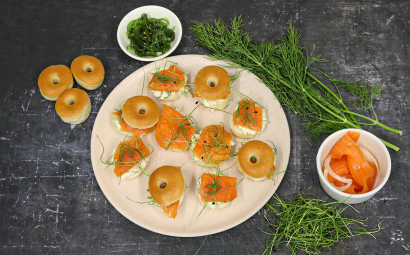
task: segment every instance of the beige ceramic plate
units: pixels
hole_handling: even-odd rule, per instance
[[[163,165],[169,165],[180,166],[185,162],[182,170],[187,186],[192,187],[186,190],[183,201],[178,210],[178,216],[174,219],[170,219],[150,205],[133,203],[127,197],[135,201],[148,201],[148,177],[142,174],[135,179],[120,182],[111,169],[99,161],[103,150],[97,135],[105,147],[105,153],[102,157],[104,161],[109,157],[108,153],[112,153],[124,136],[115,131],[111,124],[112,112],[122,102],[131,96],[140,95],[143,84],[147,84],[152,76],[151,72],[157,67],[162,67],[168,60],[178,63],[179,67],[188,71],[188,83],[193,83],[195,74],[202,68],[208,65],[224,64],[222,61],[211,61],[206,59],[201,55],[181,55],[160,60],[147,65],[131,74],[114,89],[105,101],[98,114],[93,128],[91,142],[91,158],[94,172],[97,180],[103,192],[112,205],[122,214],[131,221],[146,229],[159,233],[172,236],[187,237],[201,236],[221,232],[236,226],[252,216],[272,197],[283,177],[284,173],[275,176],[274,180],[255,182],[248,179],[243,180],[238,187],[238,196],[229,207],[216,211],[206,208],[196,222],[188,230],[183,229],[194,220],[203,207],[196,196],[197,181],[203,172],[211,170],[204,169],[192,162],[189,151],[178,153],[164,150],[158,146],[153,133],[147,135],[142,138],[144,142],[152,145],[155,149],[150,158],[146,169],[150,172]],[[248,96],[267,108],[267,115],[270,121],[266,128],[257,139],[264,141],[273,141],[277,148],[276,165],[276,173],[284,171],[287,167],[290,151],[290,137],[288,124],[284,113],[279,103],[272,92],[251,73],[242,72],[239,77],[233,84],[233,88]],[[231,115],[221,112],[211,112],[202,106],[193,113],[199,127],[203,128],[208,125],[223,123],[230,133],[229,120]],[[173,107],[180,105],[180,112],[187,115],[195,107],[198,100],[189,95],[167,104]],[[226,171],[226,174],[240,179],[243,177],[235,166]],[[225,111],[233,112],[237,106],[239,95],[233,95],[233,102]],[[241,146],[240,142],[248,140],[233,137],[235,152]],[[163,102],[155,98],[150,91],[145,90],[143,94],[155,99],[161,110]],[[236,156],[223,164],[222,169],[227,168],[236,162]],[[230,75],[235,74],[235,70],[228,70]]]

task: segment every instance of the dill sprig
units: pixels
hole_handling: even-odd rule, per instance
[[[300,35],[291,23],[288,28],[286,36],[282,37],[278,44],[267,42],[255,43],[250,34],[242,31],[242,17],[233,18],[229,29],[220,19],[212,23],[193,21],[192,31],[196,38],[196,44],[204,46],[213,52],[206,55],[212,60],[223,60],[229,62],[223,67],[246,70],[255,74],[275,95],[282,106],[287,106],[301,117],[305,129],[313,140],[317,140],[322,134],[328,134],[346,128],[356,128],[361,129],[361,125],[377,125],[387,130],[401,135],[402,131],[391,128],[379,122],[377,118],[373,119],[364,115],[349,110],[341,96],[335,93],[315,76],[309,72],[315,62],[324,62],[320,55],[309,54],[300,41]],[[370,96],[358,92],[359,101],[374,102],[365,98]],[[382,140],[386,146],[395,150],[400,150],[397,146]],[[369,122],[359,122],[356,117],[363,119]],[[357,87],[355,83],[348,84]],[[339,91],[337,85],[335,90]]]
[[[346,209],[351,208],[356,212],[359,213],[355,208],[343,202],[338,201],[328,203],[324,200],[307,197],[309,189],[293,200],[286,201],[280,198],[275,194],[272,199],[274,200],[264,206],[268,210],[264,217],[272,229],[272,232],[261,231],[271,236],[266,242],[266,247],[263,254],[271,254],[276,251],[282,243],[290,250],[292,254],[297,254],[298,251],[302,251],[308,254],[319,254],[322,249],[328,249],[329,252],[342,241],[347,238],[365,234],[370,235],[375,238],[372,234],[377,232],[383,228],[379,227],[371,229],[366,229],[364,223],[366,220],[355,219],[347,217],[343,214]]]

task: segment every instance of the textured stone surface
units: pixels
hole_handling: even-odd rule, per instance
[[[105,198],[94,177],[90,159],[90,135],[96,115],[104,100],[120,81],[145,64],[130,58],[121,51],[116,40],[117,27],[124,14],[142,5],[155,4],[171,9],[181,20],[184,30],[183,38],[178,48],[172,55],[201,53],[207,50],[193,44],[194,38],[188,29],[191,20],[210,21],[220,18],[227,22],[236,15],[243,14],[244,29],[254,34],[255,40],[274,40],[282,34],[291,20],[303,35],[302,40],[309,50],[315,43],[317,52],[329,61],[318,66],[334,76],[349,80],[365,80],[389,85],[383,98],[376,100],[375,107],[381,122],[405,132],[402,137],[377,127],[366,128],[376,135],[401,147],[399,152],[390,151],[392,160],[392,173],[386,186],[363,208],[363,204],[355,206],[360,212],[359,216],[350,210],[346,213],[361,218],[369,218],[367,224],[374,228],[378,223],[385,228],[375,235],[377,239],[367,236],[349,239],[335,249],[334,254],[410,254],[410,229],[408,217],[410,213],[409,125],[410,73],[409,54],[410,32],[410,1],[214,1],[107,1],[16,1],[6,0],[1,2],[0,29],[0,85],[1,89],[0,102],[0,254],[105,254],[109,253],[130,254],[261,254],[264,249],[266,237],[257,227],[267,229],[262,210],[241,225],[219,234],[195,238],[174,238],[153,233],[131,223],[113,208]],[[38,90],[37,79],[42,70],[52,64],[69,64],[76,57],[85,53],[101,59],[106,71],[104,83],[98,90],[88,92],[93,104],[91,116],[85,123],[75,126],[63,123],[55,113],[54,103],[44,99]],[[315,143],[309,142],[300,126],[299,117],[286,110],[291,133],[291,153],[288,169],[295,177],[294,184],[302,190],[311,187],[312,195],[322,199],[326,195],[319,183],[315,167],[316,152],[324,138]],[[281,198],[292,198],[293,190],[286,182],[291,180],[291,175],[287,174],[277,192]],[[283,247],[285,255],[290,252]]]

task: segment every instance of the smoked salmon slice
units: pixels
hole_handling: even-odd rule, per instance
[[[360,136],[360,132],[348,131],[332,148],[328,156],[331,157],[330,163],[330,167],[333,172],[343,178],[352,180],[352,183],[344,192],[352,194],[360,194],[368,192],[373,188],[377,174],[377,169],[374,164],[369,163],[366,159],[358,145],[356,143]],[[342,187],[347,184],[337,180],[328,174],[328,181],[338,187]]]
[[[193,153],[199,158],[207,164],[218,165],[223,162],[230,157],[231,145],[232,135],[224,129],[223,125],[211,125],[204,128],[201,133],[199,138],[196,142],[195,146],[193,149]]]
[[[134,137],[132,139],[120,142],[115,152],[114,159],[115,166],[114,173],[119,177],[125,173],[133,167],[141,162],[141,160],[150,155],[150,152],[147,146],[143,142],[140,137]]]
[[[173,108],[163,103],[163,105],[161,113],[158,124],[157,123],[155,134],[156,140],[161,148],[173,150],[179,150],[183,151],[187,149],[190,141],[191,141],[195,132],[195,128],[193,127],[191,122],[183,115]]]
[[[204,173],[201,177],[201,184],[199,188],[199,193],[203,202],[221,202],[226,203],[230,202],[236,198],[237,196],[236,181],[238,180],[234,177],[222,176],[209,173]]]
[[[175,218],[177,214],[177,211],[179,206],[180,200],[178,200],[178,201],[168,206],[162,206],[162,208],[167,216],[167,217],[171,218]]]
[[[115,115],[116,115],[120,125],[121,129],[121,131],[128,133],[129,131],[133,136],[137,136],[141,137],[144,135],[154,131],[156,127],[157,124],[150,128],[144,129],[133,128],[127,124],[124,120],[122,116],[122,112],[121,111],[117,111],[115,112],[111,112]]]
[[[177,65],[173,65],[168,68],[169,69],[161,70],[155,73],[148,85],[148,89],[155,91],[178,92],[184,87],[186,79],[186,75]]]
[[[249,100],[244,98],[239,102],[237,110],[233,113],[233,119],[234,125],[236,125],[244,127],[258,132],[262,130],[263,124],[262,113],[263,115],[263,108],[260,106],[256,106],[256,102],[250,99]]]

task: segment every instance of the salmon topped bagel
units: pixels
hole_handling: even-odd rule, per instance
[[[233,116],[230,120],[230,125],[231,129],[235,136],[245,139],[254,137],[260,134],[264,129],[268,121],[266,117],[266,111],[263,107],[258,104],[253,100],[248,98],[242,98],[238,103],[238,107],[233,114]]]
[[[194,86],[195,84],[194,96],[199,98],[199,99],[204,106],[212,111],[217,110],[221,110],[227,107],[231,101],[231,97],[232,93],[229,89],[231,84],[231,80],[229,75],[225,69],[221,67],[217,66],[207,66],[200,70],[195,77]]]
[[[178,208],[181,204],[183,199],[183,194],[185,189],[185,185],[184,178],[181,172],[181,168],[172,166],[162,166],[157,169],[150,175],[149,182],[149,191],[152,198],[154,202],[153,206],[158,210],[165,213],[169,218],[176,218]]]
[[[152,91],[155,97],[161,100],[171,102],[176,100],[180,97],[182,93],[187,93],[188,89],[186,88],[187,78],[186,72],[185,72],[176,65],[175,64],[170,66],[166,66],[160,70],[154,73],[152,78],[148,85],[148,89]]]
[[[133,179],[140,175],[144,171],[146,166],[149,159],[148,157],[151,153],[147,146],[143,142],[140,137],[137,136],[132,139],[121,141],[118,145],[112,157],[111,158],[113,162],[112,166],[113,170],[117,177],[120,177],[122,180]]]
[[[179,152],[187,150],[195,132],[195,129],[189,119],[183,115],[175,109],[163,103],[163,105],[161,113],[158,124],[156,128],[155,133],[156,140],[161,148],[172,151]]]
[[[237,157],[237,163],[238,171],[248,178],[255,181],[259,181],[272,178],[272,176],[276,168],[274,164],[275,160],[275,155],[271,148],[267,143],[257,140],[253,140],[246,143],[239,149]]]
[[[232,135],[228,132],[225,129],[222,125],[211,125],[206,127],[202,130],[201,134],[195,134],[190,147],[191,155],[194,160],[198,165],[206,167],[213,168],[217,166],[225,161],[231,157],[231,147],[235,144],[232,140]]]
[[[234,200],[237,196],[237,180],[235,177],[231,177],[218,174],[214,171],[205,173],[198,179],[198,185],[197,194],[199,199],[201,203],[212,209],[222,209],[229,205],[230,202]]]
[[[159,117],[159,108],[158,111],[158,118],[154,117],[154,121],[155,123],[152,127],[140,129],[141,128],[135,128],[131,126],[124,121],[123,112],[123,107],[121,104],[116,110],[115,108],[115,112],[111,112],[116,116],[112,118],[112,123],[115,129],[116,130],[120,133],[125,135],[132,134],[132,135],[141,137],[155,130]],[[146,110],[142,109],[141,113],[146,113]]]

